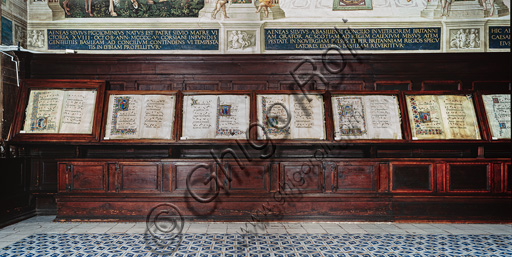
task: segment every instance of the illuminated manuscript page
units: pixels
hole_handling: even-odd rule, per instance
[[[345,96],[335,96],[332,101],[335,129],[335,139],[402,139],[401,133],[399,108],[396,96],[384,95],[349,95]]]
[[[214,96],[217,100],[215,130],[215,134],[214,138],[221,139],[246,139],[249,126],[250,102],[249,96],[245,95],[220,95]]]
[[[78,91],[66,91],[63,103],[61,120],[60,133],[91,134],[94,119],[94,115],[96,100],[96,90],[82,90]]]
[[[188,95],[184,96],[183,119],[182,139],[196,139],[213,138],[215,133],[214,128],[217,109],[217,97],[213,95]]]
[[[105,137],[108,139],[130,139],[139,138],[140,124],[141,112],[143,101],[143,95],[110,95],[109,100],[108,112]]]
[[[325,127],[324,116],[325,118],[323,99],[323,95],[311,95],[295,94],[289,96],[290,102],[290,110],[292,118],[290,126],[291,126],[291,138],[296,139],[319,139],[321,140],[325,139]]]
[[[439,95],[439,103],[442,114],[445,131],[446,139],[481,139],[478,126],[478,122],[476,116],[471,95]]]
[[[367,125],[365,107],[363,100],[363,96],[335,96],[337,97],[332,97],[333,113],[335,132],[335,139],[356,139],[367,138]]]
[[[492,140],[501,139],[511,139],[511,99],[510,95],[506,94],[493,94],[491,95],[482,95],[483,100],[488,120],[492,135]]]
[[[65,91],[61,90],[32,90],[29,96],[29,100],[26,111],[24,129],[24,133],[57,133],[59,132],[62,104],[64,97]]]
[[[424,139],[445,139],[445,132],[443,124],[443,120],[441,110],[438,101],[438,96],[434,95],[407,95],[406,98],[411,129],[412,138],[413,140]]]
[[[172,139],[172,131],[174,119],[175,101],[175,97],[172,95],[143,95],[143,108],[141,120],[140,138],[155,139]]]
[[[258,128],[258,139],[267,139],[266,135],[272,139],[287,139],[291,138],[291,134],[290,130],[292,115],[289,105],[289,95],[258,95],[257,98],[257,120],[259,125]]]

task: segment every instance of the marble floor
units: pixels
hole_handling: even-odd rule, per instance
[[[377,223],[355,222],[309,222],[293,223],[289,222],[257,223],[217,223],[185,222],[180,234],[167,239],[166,244],[152,240],[147,232],[146,223],[66,222],[51,222],[56,217],[48,216],[37,216],[0,229],[0,256],[512,256],[512,224],[464,224],[430,223]]]

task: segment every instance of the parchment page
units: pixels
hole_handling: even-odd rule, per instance
[[[291,125],[290,123],[291,129],[292,139],[314,139],[321,140],[325,139],[325,118],[323,100],[323,96],[316,94],[307,95],[299,94],[290,95],[290,111],[292,116]]]
[[[289,101],[289,95],[258,95],[257,98],[257,118],[258,122],[262,127],[258,127],[258,139],[266,139],[265,132],[269,138],[276,139],[285,139],[291,137],[291,128],[290,130],[292,115],[294,115],[290,112]]]
[[[400,139],[402,138],[400,117],[398,101],[396,96],[388,95],[369,95],[363,96],[365,107],[368,130],[367,137],[369,139]]]
[[[434,95],[407,95],[406,98],[411,129],[412,138],[413,140],[424,139],[443,139],[446,137],[440,107],[438,101],[438,96]]]
[[[247,137],[246,133],[248,129],[249,125],[250,103],[250,98],[246,95],[217,95],[217,109],[215,127],[215,138],[222,139],[246,139]]]
[[[139,138],[141,117],[141,112],[143,101],[143,95],[110,95],[109,100],[108,112],[105,139],[128,139]]]
[[[143,98],[141,123],[141,129],[140,138],[155,139],[171,139],[174,119],[175,100],[175,96],[171,95],[144,95]]]
[[[480,139],[480,135],[476,116],[471,95],[441,95],[439,98],[439,103],[443,118],[443,121],[446,133],[446,139]]]
[[[196,139],[213,138],[215,133],[214,129],[217,106],[217,96],[213,95],[184,95],[183,120],[182,139]]]
[[[65,91],[61,90],[32,90],[29,96],[29,100],[26,111],[24,129],[24,133],[58,133],[59,129],[63,99],[64,97]]]
[[[506,94],[493,94],[491,95],[482,95],[483,100],[490,128],[491,128],[492,140],[500,139],[511,139],[511,99],[510,95]]]
[[[363,96],[348,95],[346,96],[336,96],[332,97],[332,104],[334,121],[335,137],[336,140],[343,139],[368,139],[367,131],[368,132],[367,126],[365,106],[363,99]]]
[[[62,111],[61,124],[59,133],[87,134],[91,134],[94,118],[94,111],[96,103],[96,90],[71,90],[66,92],[63,103]]]

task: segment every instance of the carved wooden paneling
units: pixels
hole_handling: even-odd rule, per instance
[[[341,192],[358,191],[356,192],[372,191],[372,192],[376,190],[378,183],[377,179],[376,174],[378,174],[378,166],[373,163],[347,162],[343,162],[341,163],[337,163],[337,169],[334,175],[334,183],[336,187],[337,192]]]
[[[107,190],[108,172],[106,162],[73,162],[71,163],[59,163],[60,175],[60,182],[59,191],[82,192],[106,192]]]
[[[290,191],[292,194],[311,193],[319,193],[323,191],[324,185],[324,178],[322,170],[321,163],[315,162],[310,162],[305,160],[304,162],[280,162],[280,171],[281,175],[280,182],[280,187],[286,191]]]
[[[282,90],[301,90],[301,88],[296,82],[292,81],[280,81],[279,84],[279,89]],[[303,90],[308,90],[325,89],[325,87],[323,88],[317,88],[317,84],[313,81],[311,81],[303,86],[302,89]]]
[[[473,81],[472,85],[472,89],[475,90],[503,90],[505,89],[512,90],[512,83],[509,81]]]
[[[431,80],[427,80],[422,82],[422,86],[421,90],[431,91],[440,90],[451,90],[455,91],[463,89],[462,88],[462,82],[458,80],[436,81]]]
[[[412,90],[412,82],[410,81],[376,81],[374,85],[375,89],[375,90],[379,91],[392,90],[398,90],[405,91]]]
[[[328,90],[365,90],[364,84],[365,85],[364,81],[351,81],[339,80],[341,81],[329,82]]]
[[[59,218],[128,218],[138,215],[142,220],[152,207],[159,203],[172,201],[189,218],[231,220],[246,220],[258,208],[275,200],[273,193],[287,192],[286,205],[281,219],[339,220],[344,219],[367,220],[481,220],[510,221],[510,194],[512,186],[509,158],[509,145],[503,142],[439,142],[420,143],[404,140],[403,144],[363,142],[340,146],[336,143],[325,142],[327,159],[311,163],[310,158],[320,144],[308,142],[294,144],[277,142],[276,158],[259,163],[244,161],[244,171],[232,159],[227,163],[232,181],[227,183],[218,166],[210,158],[210,149],[218,150],[238,145],[219,141],[183,142],[158,145],[71,145],[71,157],[48,151],[49,146],[41,146],[41,152],[30,156],[48,161],[34,161],[32,167],[41,178],[34,190],[50,189],[55,177],[44,172],[53,170],[57,158],[75,158],[79,165],[82,158],[104,158],[90,174],[96,174],[95,180],[83,177],[76,180],[78,190],[66,191],[66,179],[59,178],[63,191],[58,193]],[[311,59],[328,85],[318,75],[308,74],[311,66],[302,66],[296,73],[305,73],[298,79],[312,78],[303,89],[352,90],[435,90],[485,89],[510,90],[510,53],[433,54],[370,54],[346,55],[347,68],[337,74],[326,72],[321,54],[219,55],[74,55],[40,54],[30,55],[31,62],[24,62],[30,78],[47,78],[102,79],[110,82],[110,90],[300,90],[290,73],[306,58]],[[204,203],[192,199],[187,191],[186,179],[191,174],[191,190],[199,195],[211,196],[215,184],[219,182],[227,185],[215,201]],[[495,172],[484,175],[486,162],[499,168],[487,169]],[[496,84],[471,83],[477,81],[504,81]],[[482,145],[482,158],[477,158],[477,145]],[[212,173],[218,175],[219,181],[208,181]],[[72,174],[60,166],[60,175]],[[256,158],[260,154],[256,150],[249,154]],[[40,146],[26,145],[27,151]],[[84,166],[94,162],[82,162]],[[115,181],[118,174],[120,181]]]
[[[190,188],[193,190],[203,191],[207,191],[214,186],[215,180],[208,181],[211,175],[215,168],[212,162],[176,162],[173,167],[173,179],[173,190],[182,191],[182,192],[187,190],[187,177],[190,173]]]
[[[220,86],[221,84],[220,82],[210,81],[186,81],[184,84],[184,90],[220,90]]]
[[[235,195],[239,193],[264,193],[270,191],[270,163],[241,162],[239,166],[237,162],[228,162],[224,164],[226,175],[222,174],[223,183],[227,185],[227,190]],[[221,173],[219,166],[217,170]]]
[[[490,180],[491,182],[490,164],[486,163],[447,163],[447,190],[449,192],[490,192]]]
[[[175,83],[171,83],[167,81],[136,81],[136,90],[173,90],[173,85]]]
[[[161,164],[156,162],[155,163],[147,162],[120,162],[119,165],[119,170],[117,180],[119,184],[119,192],[139,192],[143,193],[160,192],[161,190],[161,183],[162,171]]]
[[[427,163],[391,163],[391,190],[394,192],[432,192],[434,187],[433,186],[433,164]]]
[[[255,82],[247,81],[233,81],[232,84],[232,90],[267,90],[269,89],[268,84],[268,82],[264,81],[253,81]]]
[[[127,86],[125,85],[128,84],[124,81],[120,81],[110,80],[108,86],[108,90],[128,90]]]
[[[505,189],[507,192],[511,192],[512,190],[512,171],[511,167],[512,167],[511,163],[506,163],[505,166],[505,172],[504,170],[505,178],[504,177],[505,185]]]
[[[54,159],[32,159],[31,163],[32,171],[32,181],[31,186],[33,189],[42,190],[56,191],[57,187],[57,161]]]

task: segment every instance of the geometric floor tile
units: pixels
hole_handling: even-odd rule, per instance
[[[149,234],[96,234],[92,233],[78,234],[62,234],[52,233],[31,235],[15,243],[0,249],[0,256],[150,256],[195,256],[199,257],[230,256],[273,256],[321,257],[334,256],[440,256],[512,256],[512,235],[462,235],[440,234],[436,235],[424,234],[286,234],[201,234],[185,233],[173,238],[162,235],[157,239]]]

